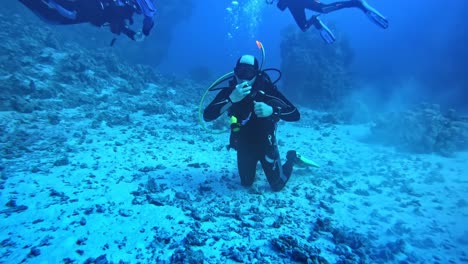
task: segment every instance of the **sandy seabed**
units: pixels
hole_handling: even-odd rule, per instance
[[[260,167],[253,188],[242,188],[237,173],[235,152],[226,150],[228,134],[214,135],[205,132],[195,123],[170,117],[189,115],[194,109],[175,105],[171,114],[149,115],[137,112],[130,116],[132,125],[108,126],[105,121],[97,125],[84,117],[79,108],[61,111],[59,115],[60,122],[51,123],[47,113],[21,114],[10,112],[0,112],[3,124],[16,127],[16,132],[37,137],[16,157],[2,158],[0,258],[1,263],[91,263],[100,261],[138,263],[227,263],[231,262],[260,263],[320,262],[339,263],[468,263],[467,249],[468,242],[467,175],[468,153],[458,153],[454,158],[400,153],[390,148],[365,143],[368,125],[342,125],[320,124],[315,117],[317,113],[302,108],[302,121],[295,123],[280,122],[278,133],[281,154],[292,148],[320,164],[320,168],[296,168],[287,186],[280,192],[272,192]]]

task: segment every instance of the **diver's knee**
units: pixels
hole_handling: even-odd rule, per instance
[[[285,187],[286,183],[286,182],[279,180],[275,182],[270,184],[271,190],[275,192],[279,192],[280,191]]]
[[[241,178],[241,185],[244,187],[251,187],[253,185],[254,179],[249,179]]]
[[[282,190],[285,186],[285,184],[277,186],[271,186],[271,190],[274,192],[278,192]]]

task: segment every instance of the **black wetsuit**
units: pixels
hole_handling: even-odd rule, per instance
[[[324,4],[317,0],[279,0],[277,4],[278,8],[283,11],[288,8],[293,16],[297,24],[301,29],[302,31],[306,31],[313,24],[308,20],[306,19],[306,15],[305,11],[306,9],[321,13],[327,13],[335,11],[340,9],[347,8],[355,7],[362,8],[360,2],[354,0],[346,1],[341,1],[328,4]]]
[[[251,186],[254,182],[256,170],[256,164],[260,161],[272,190],[277,191],[281,190],[285,185],[291,175],[293,166],[293,161],[286,161],[282,167],[276,139],[276,131],[277,123],[280,119],[287,121],[298,121],[300,118],[300,114],[296,107],[289,102],[276,88],[267,77],[258,76],[252,88],[252,93],[238,103],[232,104],[229,99],[230,95],[235,88],[236,82],[232,81],[229,88],[226,88],[220,91],[215,98],[207,107],[204,112],[204,121],[211,121],[223,114],[223,111],[227,111],[230,116],[235,116],[240,123],[244,123],[237,132],[231,130],[230,143],[230,147],[237,150],[238,168],[242,186]],[[273,107],[274,111],[273,116],[262,118],[257,117],[254,112],[254,101],[263,102]]]
[[[100,27],[105,25],[109,25],[111,32],[118,35],[122,33],[134,40],[136,32],[128,28],[128,24],[133,24],[133,16],[137,11],[134,6],[126,4],[123,5],[113,0],[78,0],[74,1],[68,0],[52,0],[70,14],[74,13],[76,17],[72,18],[62,15],[57,9],[50,7],[41,0],[18,0],[22,3],[42,19],[49,23],[64,25],[87,23]],[[152,15],[145,15],[142,32],[144,35],[148,36],[154,24]]]

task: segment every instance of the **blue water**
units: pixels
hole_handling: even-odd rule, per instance
[[[468,53],[464,45],[468,37],[468,30],[464,22],[468,7],[467,2],[458,0],[440,1],[435,0],[423,1],[414,1],[396,0],[394,1],[370,1],[370,3],[389,19],[390,25],[387,30],[383,30],[368,20],[361,11],[353,9],[343,10],[321,16],[324,22],[335,24],[336,29],[347,37],[355,54],[353,69],[357,76],[378,86],[387,86],[389,82],[397,83],[409,78],[420,79],[424,88],[421,92],[424,96],[433,92],[444,101],[451,101],[459,107],[465,107],[464,103],[468,97],[466,90],[468,83],[465,75],[462,70],[468,58]],[[254,40],[259,39],[264,43],[267,53],[267,65],[277,68],[280,63],[280,32],[286,26],[295,23],[288,11],[280,12],[274,5],[268,6],[259,1],[239,1],[238,19],[234,23],[229,18],[233,15],[225,9],[233,6],[231,1],[197,1],[193,15],[189,20],[178,25],[175,30],[174,39],[165,62],[161,65],[161,69],[176,72],[184,72],[197,65],[211,65],[220,74],[231,69],[231,63],[244,53],[257,53]],[[242,11],[242,7],[254,2],[258,10],[251,13]],[[449,98],[443,98],[447,86],[455,93]],[[313,28],[307,34],[318,34]],[[233,31],[232,39],[226,36]],[[255,27],[248,26],[255,23]],[[343,38],[336,41],[344,41]],[[262,21],[257,23],[258,18]]]

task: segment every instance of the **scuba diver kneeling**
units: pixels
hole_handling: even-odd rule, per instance
[[[300,114],[298,110],[276,87],[266,72],[261,70],[257,59],[251,55],[243,55],[238,60],[234,70],[234,76],[229,82],[229,86],[222,89],[208,106],[203,111],[203,121],[212,121],[227,112],[230,117],[231,129],[229,148],[237,149],[237,156],[238,170],[242,185],[247,187],[253,184],[256,172],[256,166],[259,161],[266,175],[272,190],[279,191],[283,188],[291,176],[294,164],[309,162],[309,165],[318,166],[309,160],[304,159],[293,150],[288,151],[285,164],[281,164],[276,135],[277,124],[279,120],[292,122],[300,120]]]

